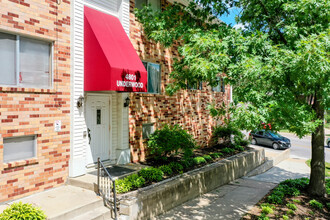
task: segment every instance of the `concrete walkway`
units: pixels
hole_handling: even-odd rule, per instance
[[[290,158],[281,162],[266,172],[252,177],[246,177],[237,180],[227,185],[220,187],[217,189],[193,200],[187,202],[156,218],[158,220],[184,220],[201,219],[205,220],[224,219],[239,219],[247,212],[262,198],[280,182],[286,179],[290,179],[305,177],[309,177],[310,168],[305,164],[305,160],[294,158]]]

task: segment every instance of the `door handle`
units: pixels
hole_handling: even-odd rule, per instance
[[[89,142],[90,145],[91,139],[91,135],[89,127],[87,130],[88,134]]]

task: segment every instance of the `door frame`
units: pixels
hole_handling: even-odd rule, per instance
[[[88,99],[94,97],[108,97],[109,99],[109,130],[108,128],[109,136],[109,158],[108,160],[112,161],[112,155],[115,155],[116,152],[114,151],[112,141],[112,106],[111,108],[112,102],[112,94],[106,93],[86,93],[85,96],[85,103],[86,103],[84,111],[86,123],[86,129],[88,129],[87,122],[87,107]],[[87,148],[90,147],[89,141],[88,137],[86,141],[86,146]],[[92,164],[88,164],[87,159],[86,161],[86,166],[90,165]],[[96,162],[92,163],[95,164]]]

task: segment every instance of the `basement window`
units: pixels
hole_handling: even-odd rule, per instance
[[[143,139],[148,139],[151,134],[154,133],[154,123],[147,123],[142,125],[143,135]]]
[[[3,152],[3,160],[6,164],[7,163],[15,161],[30,159],[36,157],[36,136],[23,136],[19,137],[3,138],[3,147],[4,145]]]

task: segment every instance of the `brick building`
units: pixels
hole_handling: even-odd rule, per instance
[[[63,184],[67,178],[83,175],[93,169],[99,156],[107,164],[121,164],[144,160],[146,156],[145,143],[148,136],[163,123],[180,124],[194,135],[200,145],[206,145],[212,131],[212,127],[218,123],[211,118],[206,108],[209,102],[230,102],[230,87],[219,84],[216,88],[212,88],[203,83],[178,92],[172,96],[165,95],[165,87],[170,81],[169,74],[172,70],[173,60],[178,54],[176,48],[165,49],[154,43],[147,41],[143,34],[141,25],[135,20],[133,9],[149,2],[156,11],[170,2],[163,0],[72,0],[0,0],[0,173],[0,202],[14,199]]]
[[[59,1],[53,0],[0,0],[0,7],[0,202],[14,199],[63,184],[68,176],[68,169],[70,152],[70,4],[70,0],[63,0]]]
[[[207,109],[207,104],[212,102],[223,103],[228,103],[230,99],[230,87],[219,84],[216,88],[212,88],[203,83],[178,92],[173,96],[166,96],[165,87],[170,81],[169,74],[172,70],[173,59],[179,55],[175,47],[167,49],[148,41],[143,35],[141,24],[134,18],[134,8],[149,3],[157,11],[171,2],[163,0],[78,0],[73,2],[72,29],[73,40],[72,49],[73,64],[72,66],[73,86],[71,91],[72,95],[72,123],[70,170],[70,177],[86,174],[99,157],[110,164],[120,164],[144,160],[146,156],[145,143],[148,136],[163,123],[180,124],[192,134],[194,135],[200,145],[206,145],[212,131],[212,127],[218,123],[211,118]],[[141,71],[142,80],[146,76],[144,71],[147,70],[148,83],[141,90],[135,89],[123,89],[115,76],[118,69],[122,69],[124,75],[123,84],[130,85],[137,82],[140,75],[134,73]],[[118,29],[116,19],[120,21],[122,27]],[[76,107],[78,102],[84,104],[80,108]],[[124,45],[114,48],[113,44]],[[138,56],[132,55],[132,48]],[[114,78],[107,78],[110,72]],[[133,75],[125,74],[125,69]],[[127,34],[130,38],[124,37],[123,33]],[[99,50],[90,50],[97,47]],[[181,1],[184,5],[187,1]],[[101,19],[92,18],[97,17]]]

